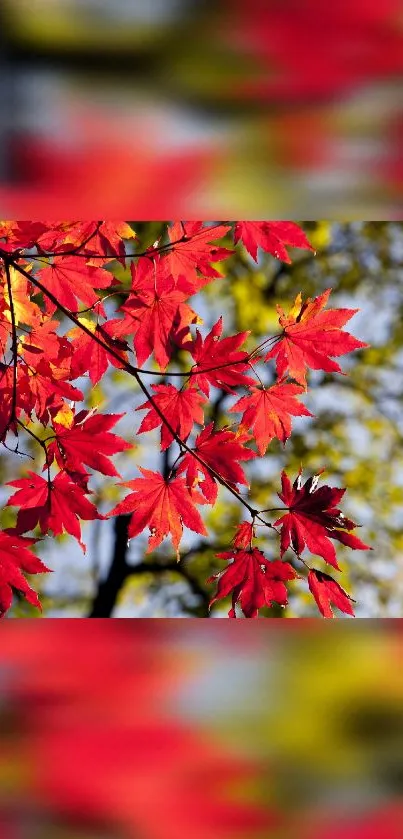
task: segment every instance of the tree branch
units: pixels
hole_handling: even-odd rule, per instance
[[[9,427],[15,423],[16,417],[17,395],[17,381],[18,371],[17,367],[18,361],[18,352],[17,329],[14,303],[10,271],[10,261],[6,259],[4,260],[5,266],[8,292],[9,298],[11,319],[12,331],[12,342],[13,372],[12,402],[11,406],[9,422]]]
[[[113,558],[106,578],[100,582],[93,602],[88,617],[93,618],[107,618],[111,616],[116,605],[119,594],[128,577],[147,573],[160,574],[167,572],[175,572],[185,579],[193,593],[200,598],[204,618],[209,616],[208,606],[209,602],[209,597],[207,593],[190,573],[184,564],[178,565],[177,561],[170,561],[164,564],[157,561],[147,561],[132,565],[127,564],[128,544],[128,528],[131,517],[122,515],[116,518],[114,523],[115,539]],[[183,554],[182,560],[202,551],[212,548],[203,542]]]
[[[253,519],[257,519],[269,528],[273,529],[272,525],[261,517],[260,513],[245,500],[238,491],[217,472],[193,449],[183,441],[162,412],[159,406],[139,375],[142,371],[124,360],[118,353],[107,345],[72,314],[65,306],[61,305],[57,298],[37,278],[32,276],[16,262],[12,261],[15,268],[27,278],[44,294],[77,326],[105,349],[112,356],[119,360],[121,367],[133,377],[161,420],[180,447],[193,457],[248,510]]]

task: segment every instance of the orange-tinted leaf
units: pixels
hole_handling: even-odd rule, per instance
[[[179,546],[183,532],[184,525],[194,531],[203,535],[207,535],[207,531],[190,495],[183,478],[178,477],[166,482],[160,473],[139,467],[143,477],[125,483],[122,485],[134,491],[120,502],[108,515],[132,514],[129,530],[129,536],[134,537],[143,531],[148,526],[152,534],[149,536],[148,553],[158,547],[166,536],[171,535],[173,545],[178,556]]]
[[[32,292],[32,287],[26,277],[16,270],[14,267],[10,266],[9,271],[15,321],[17,326],[24,324],[31,326],[38,326],[42,318],[42,314],[38,305],[30,299]],[[12,321],[11,308],[9,294],[5,279],[3,279],[4,285],[4,289],[2,294],[3,300],[0,299],[0,306],[3,310],[3,317],[9,322],[10,326]]]
[[[18,382],[19,398],[24,401],[23,406],[30,417],[34,410],[38,418],[44,425],[48,423],[51,409],[60,409],[64,403],[64,399],[80,402],[83,398],[83,393],[68,382],[58,378],[57,369],[41,355],[34,370],[31,365],[20,365],[18,371]]]
[[[342,372],[341,367],[331,359],[368,346],[351,335],[347,332],[342,331],[342,327],[357,313],[358,309],[330,309],[324,312],[331,290],[330,288],[313,300],[309,298],[303,304],[301,294],[298,295],[293,306],[287,316],[281,307],[277,307],[280,316],[279,322],[284,331],[264,360],[276,358],[277,371],[280,378],[288,375],[306,387],[306,368],[323,370],[327,372]]]
[[[241,398],[235,405],[230,408],[230,412],[238,412],[243,411],[242,424],[245,428],[252,429],[255,437],[258,449],[260,455],[264,455],[268,445],[273,438],[279,438],[284,444],[291,434],[291,416],[312,416],[308,409],[297,400],[296,396],[302,393],[305,389],[297,385],[285,383],[278,383],[267,389],[255,387],[251,388],[251,393]]]
[[[32,248],[35,244],[46,231],[48,226],[46,223],[34,221],[2,221],[0,224],[0,239],[4,238],[8,241],[1,243],[2,249],[12,252],[21,248]]]

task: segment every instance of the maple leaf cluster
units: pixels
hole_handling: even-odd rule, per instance
[[[326,308],[331,289],[311,300],[298,295],[288,314],[279,308],[279,332],[251,350],[249,332],[225,336],[223,317],[206,333],[190,299],[208,283],[223,280],[222,264],[241,246],[257,261],[259,247],[281,260],[291,261],[287,247],[313,249],[296,222],[168,223],[164,237],[141,252],[133,228],[124,221],[56,222],[0,222],[0,443],[21,454],[20,441],[24,436],[34,440],[43,459],[43,473],[29,472],[8,484],[16,489],[6,503],[18,509],[14,527],[0,533],[0,613],[11,607],[13,589],[37,607],[40,602],[24,575],[49,571],[31,549],[43,534],[70,534],[85,551],[80,522],[128,513],[130,539],[149,529],[148,554],[170,537],[179,561],[184,527],[204,536],[208,535],[199,507],[215,504],[220,484],[250,513],[251,522],[241,522],[230,550],[217,555],[230,563],[218,576],[217,591],[210,604],[233,593],[229,617],[235,617],[238,602],[245,617],[256,617],[261,607],[288,603],[287,583],[298,578],[297,568],[308,569],[307,582],[322,615],[332,617],[331,604],[352,615],[351,599],[334,579],[321,570],[310,567],[301,555],[306,549],[340,571],[332,539],[357,550],[368,547],[352,533],[356,525],[337,508],[345,490],[317,486],[317,475],[302,486],[300,474],[292,486],[284,472],[280,497],[286,513],[273,524],[240,493],[249,483],[242,464],[265,455],[273,438],[285,444],[291,433],[293,416],[313,416],[300,399],[307,390],[308,370],[342,373],[336,358],[366,345],[342,329],[357,310]],[[125,440],[114,431],[122,415],[86,410],[82,381],[86,377],[95,386],[112,366],[131,376],[146,399],[136,410],[146,411],[137,432],[142,435],[160,427],[161,451],[177,445],[179,454],[168,475],[139,466],[140,476],[119,485],[132,491],[109,512],[101,514],[89,483],[94,474],[120,479],[113,457],[134,447],[136,439]],[[229,426],[219,427],[205,420],[212,389],[236,397],[229,413],[241,415]],[[255,524],[265,525],[272,535],[280,536],[280,549],[269,560],[255,544]],[[267,365],[275,366],[277,381],[263,384]],[[288,550],[294,552],[290,562],[282,558]]]

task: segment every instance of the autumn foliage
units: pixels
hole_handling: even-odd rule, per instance
[[[271,441],[276,438],[285,444],[292,431],[292,417],[313,415],[302,402],[310,369],[340,374],[339,357],[366,346],[343,329],[357,310],[328,308],[330,289],[312,300],[298,293],[288,312],[279,309],[279,331],[250,350],[250,334],[225,335],[225,315],[207,333],[191,299],[208,283],[225,281],[225,261],[235,249],[244,247],[255,261],[261,247],[280,260],[291,261],[290,247],[312,249],[302,229],[295,222],[176,223],[167,225],[165,237],[143,252],[137,246],[135,230],[125,222],[4,222],[0,224],[0,443],[19,454],[24,436],[32,437],[42,455],[42,475],[27,469],[26,476],[9,482],[15,491],[6,503],[16,509],[15,526],[0,533],[0,610],[4,614],[11,605],[13,588],[35,605],[40,605],[25,576],[49,571],[39,558],[41,534],[71,534],[83,547],[80,522],[130,513],[129,538],[149,530],[148,554],[169,537],[179,562],[183,527],[208,538],[202,513],[205,505],[215,505],[220,484],[243,505],[249,520],[240,522],[231,547],[217,556],[228,564],[215,575],[218,583],[211,602],[232,595],[231,617],[235,617],[238,603],[245,617],[256,617],[262,606],[287,605],[288,584],[304,576],[323,616],[332,617],[331,604],[352,615],[351,598],[335,579],[307,562],[307,551],[339,571],[334,542],[356,549],[368,548],[353,532],[357,525],[338,508],[346,490],[318,484],[319,476],[281,476],[280,504],[259,511],[248,499],[247,461],[265,456]],[[137,435],[159,428],[161,452],[174,445],[178,454],[168,476],[146,467],[120,486],[131,491],[109,512],[98,511],[89,482],[93,472],[115,482],[120,478],[112,457],[134,447],[136,435],[124,440],[115,428],[123,415],[84,409],[79,380],[85,375],[96,386],[111,366],[127,373],[144,395]],[[205,421],[205,410],[213,389],[234,395],[232,425],[223,427]],[[255,543],[256,526],[268,528],[273,536],[272,556],[265,556]],[[117,277],[116,265],[130,276],[129,290]]]

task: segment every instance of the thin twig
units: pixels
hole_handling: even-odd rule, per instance
[[[18,371],[17,367],[18,361],[18,346],[17,329],[15,311],[12,288],[10,269],[10,260],[4,259],[6,274],[10,308],[12,331],[12,345],[13,367],[13,378],[12,399],[9,423],[9,427],[15,422],[16,418],[17,394],[17,381]]]

